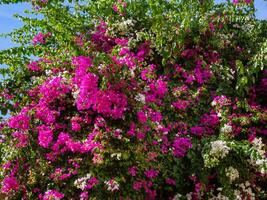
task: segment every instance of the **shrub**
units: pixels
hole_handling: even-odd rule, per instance
[[[121,0],[73,1],[68,2],[52,1],[32,1],[33,9],[30,13],[34,16],[18,16],[26,24],[8,35],[22,46],[2,51],[0,55],[2,62],[10,67],[1,71],[8,75],[1,83],[1,94],[2,112],[11,111],[11,116],[1,121],[1,167],[2,192],[10,199],[210,199],[266,199],[265,189],[267,164],[265,143],[267,131],[266,124],[266,57],[267,46],[266,33],[266,21],[255,19],[253,1],[235,1],[216,5],[211,1],[184,0],[176,1],[152,0],[125,1]]]

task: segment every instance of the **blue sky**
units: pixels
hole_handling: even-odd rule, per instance
[[[23,13],[23,10],[31,8],[31,5],[28,3],[18,3],[20,4],[0,5],[0,33],[4,33],[12,31],[15,28],[22,26],[22,23],[17,19],[13,17],[14,12],[15,13]],[[262,19],[267,19],[267,2],[264,2],[264,0],[255,0],[255,5],[258,10],[256,16],[257,14],[257,18]],[[1,39],[0,37],[0,50],[8,48],[15,45],[8,39]],[[215,0],[216,3],[227,1],[225,0]]]

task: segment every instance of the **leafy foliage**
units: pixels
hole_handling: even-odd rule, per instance
[[[1,115],[10,114],[9,118],[1,120],[1,165],[0,178],[2,182],[1,192],[9,199],[193,199],[266,199],[266,175],[267,165],[266,152],[267,116],[266,109],[267,57],[267,25],[265,20],[256,20],[253,1],[245,0],[216,4],[211,0],[204,1],[194,0],[153,0],[119,1],[109,0],[73,1],[31,1],[32,9],[16,15],[25,25],[5,35],[20,45],[0,52],[0,63],[9,66],[0,72],[5,78],[1,81],[0,90]],[[0,1],[1,4],[22,2],[20,1]]]

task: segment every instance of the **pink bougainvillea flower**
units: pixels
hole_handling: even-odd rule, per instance
[[[56,190],[50,190],[46,191],[43,197],[43,200],[59,200],[63,199],[65,195],[64,194],[59,192]]]
[[[186,100],[177,100],[177,101],[172,103],[173,107],[179,110],[184,110],[189,106],[189,102]]]
[[[9,127],[12,128],[22,130],[28,130],[30,126],[30,118],[26,113],[22,112],[23,113],[19,113],[19,114],[12,117],[10,119],[8,123]]]
[[[204,133],[205,129],[203,127],[199,126],[195,126],[190,128],[190,132],[194,135],[198,136],[202,136]]]
[[[175,186],[176,185],[176,181],[175,180],[171,178],[167,178],[165,181],[166,183],[170,185],[174,185]]]
[[[233,4],[235,5],[239,3],[239,0],[233,0]]]
[[[92,66],[92,62],[90,57],[84,56],[75,56],[77,57],[73,57],[72,62],[72,64],[81,70],[85,70],[82,72],[86,72],[86,68],[87,69]],[[81,74],[77,74],[78,72],[75,73],[78,75],[79,75]]]
[[[146,134],[140,131],[136,133],[136,137],[140,140],[143,140],[145,138]]]
[[[252,3],[252,0],[244,0],[245,2],[245,3],[249,4]]]
[[[19,189],[19,185],[16,178],[12,176],[8,176],[7,178],[6,176],[2,182],[2,185],[1,192],[6,194],[13,190],[13,191],[17,191]]]
[[[131,166],[133,167],[128,168],[128,172],[132,177],[133,175],[133,177],[137,175],[137,167],[135,166]]]
[[[40,104],[45,105],[48,103],[49,103],[69,92],[70,90],[69,86],[64,82],[63,78],[59,77],[51,77],[53,78],[48,78],[40,87],[39,91],[42,96],[41,101],[40,99]]]
[[[97,111],[97,112],[106,116],[113,117],[111,118],[117,119],[122,118],[125,111],[126,111],[127,107],[128,104],[126,95],[122,93],[111,90],[107,90],[103,91],[99,91],[96,95],[95,103],[94,104],[93,109]]]
[[[80,195],[80,200],[88,200],[89,196],[88,192],[82,192]]]
[[[95,177],[91,177],[87,182],[86,190],[87,189],[92,189],[95,185],[99,184],[99,180]]]
[[[76,116],[72,118],[71,121],[71,127],[73,131],[80,131],[81,130],[81,126],[80,123],[82,122],[82,118],[77,116]]]
[[[150,50],[149,46],[150,46],[149,42],[145,42],[141,44],[138,48],[136,56],[136,59],[141,62],[144,61],[145,57],[149,54]]]
[[[186,154],[189,148],[190,149],[192,146],[192,144],[189,138],[180,138],[178,137],[174,140],[173,145],[173,149],[174,147],[173,152],[174,156],[179,157],[184,157]]]
[[[20,148],[25,147],[28,145],[28,135],[26,133],[15,131],[17,132],[12,133],[12,136],[18,140],[18,144],[17,142],[16,147]]]
[[[139,111],[138,113],[137,111],[137,117],[139,122],[142,123],[146,123],[147,119],[146,115],[143,111]]]
[[[207,113],[203,115],[200,120],[201,123],[206,125],[209,126],[213,126],[213,127],[219,124],[219,116],[218,118],[217,114],[214,113],[208,114]]]
[[[215,27],[213,23],[211,22],[210,21],[209,26],[211,31],[214,32],[215,31]]]
[[[89,109],[89,108],[97,103],[98,86],[98,76],[95,75],[91,73],[89,73],[85,75],[79,80],[81,80],[80,85],[80,92],[76,102],[78,110],[82,110]]]
[[[116,38],[115,40],[116,44],[120,45],[121,46],[127,46],[128,44],[128,39],[124,38]]]
[[[43,125],[42,125],[38,127],[39,134],[38,135],[38,142],[41,147],[48,148],[51,143],[53,139],[53,132],[51,128],[47,126]]]
[[[40,67],[38,62],[37,61],[33,61],[28,64],[28,69],[34,71],[40,71],[41,68]]]
[[[133,189],[137,191],[138,191],[143,187],[143,183],[141,181],[137,181],[133,183]]]
[[[34,45],[39,44],[45,44],[46,42],[46,40],[45,39],[50,36],[51,36],[51,33],[44,34],[41,32],[39,33],[35,36],[34,37],[32,40],[32,41]]]
[[[159,173],[157,170],[153,169],[148,169],[150,170],[146,170],[144,173],[147,178],[153,179],[157,177]]]

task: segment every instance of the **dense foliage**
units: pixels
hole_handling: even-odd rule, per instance
[[[31,2],[33,10],[16,16],[24,22],[24,26],[7,35],[20,45],[0,52],[0,61],[9,67],[0,70],[4,78],[1,82],[0,91],[1,111],[3,115],[10,112],[9,117],[1,119],[0,167],[1,192],[9,199],[84,199],[175,199],[267,199],[266,188],[267,156],[266,152],[267,88],[267,25],[265,20],[256,20],[253,0],[241,0],[215,5],[212,0],[140,0],[128,1],[100,0],[82,1],[36,0]],[[21,2],[1,0],[0,3]]]

